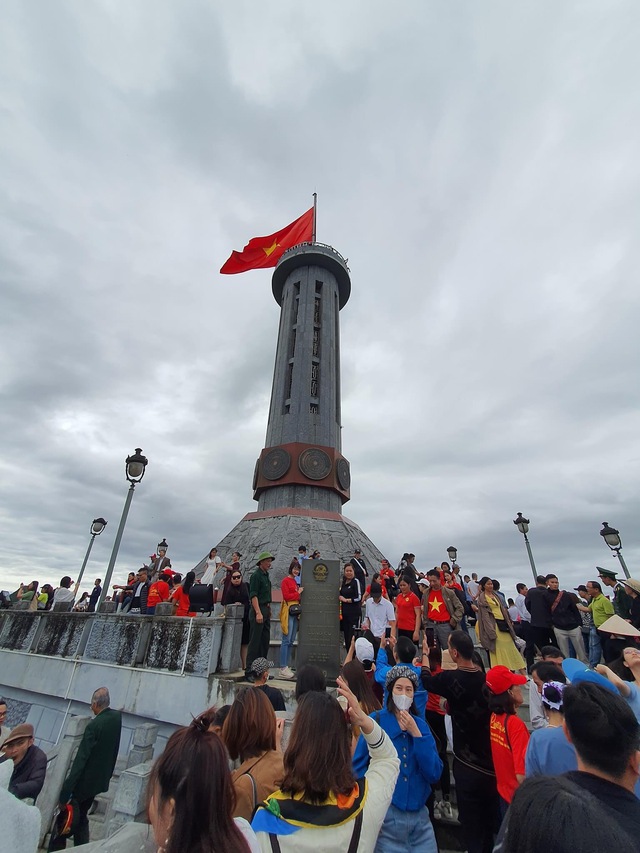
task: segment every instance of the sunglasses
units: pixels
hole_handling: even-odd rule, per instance
[[[232,575],[232,580],[241,579],[241,575]]]

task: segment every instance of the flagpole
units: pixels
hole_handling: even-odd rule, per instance
[[[312,238],[312,242],[315,243],[316,241],[316,231],[317,209],[317,194],[315,191],[313,194],[313,215]]]

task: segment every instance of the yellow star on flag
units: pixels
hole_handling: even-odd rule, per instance
[[[429,608],[431,612],[435,612],[439,614],[442,603],[442,602],[436,599],[434,599],[429,601]]]
[[[268,258],[276,249],[278,247],[278,243],[275,239],[273,243],[270,247],[263,247],[263,250]]]

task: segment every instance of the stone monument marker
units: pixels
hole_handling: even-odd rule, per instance
[[[304,664],[314,664],[323,672],[328,680],[334,680],[340,674],[340,638],[339,615],[340,566],[339,560],[315,560],[307,559],[302,564],[302,585],[304,589],[301,599],[301,608],[296,665],[298,671]]]

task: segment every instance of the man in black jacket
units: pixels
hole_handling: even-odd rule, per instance
[[[558,646],[565,658],[576,657],[584,663],[588,665],[588,659],[584,645],[582,630],[582,618],[571,593],[559,589],[559,580],[555,574],[548,574],[546,578],[547,588],[547,594],[549,598],[552,622]],[[573,646],[575,654],[571,656],[569,640]]]
[[[425,639],[422,648],[422,684],[426,690],[447,699],[452,723],[454,760],[453,764],[459,813],[468,853],[491,853],[497,828],[498,796],[490,742],[490,722],[491,714],[485,694],[485,674],[472,660],[474,649],[473,641],[465,631],[455,630],[447,637],[448,649],[457,670],[444,670],[432,676],[429,666],[428,646]]]
[[[355,576],[359,580],[362,592],[366,587],[366,577],[368,577],[368,570],[365,562],[362,556],[360,549],[356,548],[354,552],[354,556],[351,558],[350,562],[354,569]]]
[[[147,603],[149,587],[148,574],[148,570],[146,566],[142,566],[138,571],[136,575],[136,579],[131,586],[132,598],[128,613],[133,614],[141,614],[143,615],[147,613]]]
[[[546,645],[558,646],[553,630],[550,599],[548,595],[546,578],[542,576],[536,576],[536,588],[529,589],[525,599],[525,605],[531,616],[531,633],[534,644],[540,649]]]
[[[14,768],[9,784],[9,792],[19,799],[31,798],[35,801],[43,786],[45,780],[47,761],[46,754],[34,744],[34,730],[32,725],[24,723],[15,727],[2,746],[2,751],[6,759],[12,759],[14,763]]]

